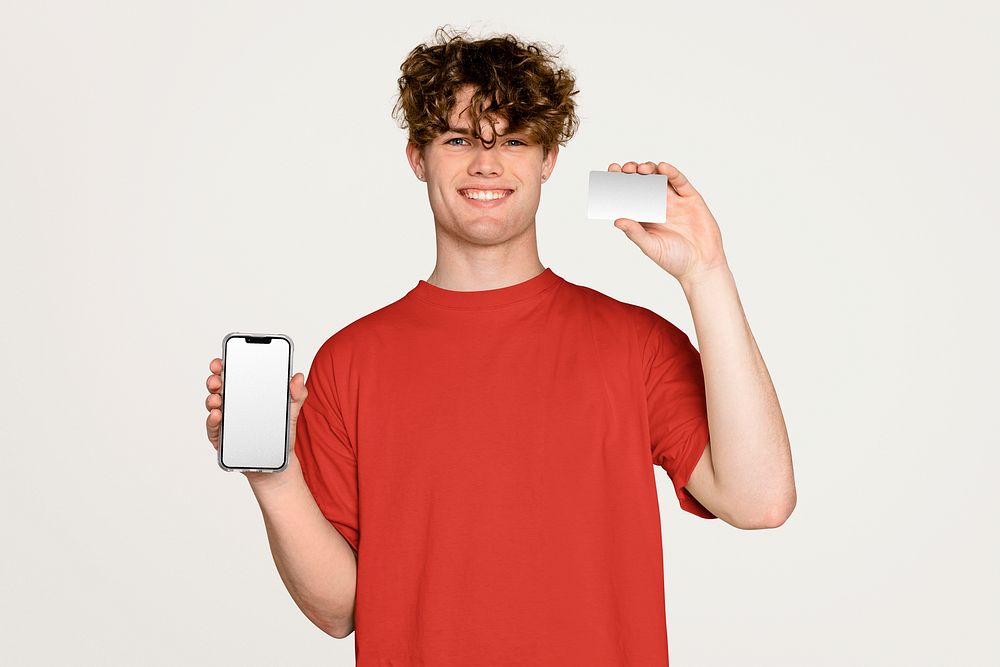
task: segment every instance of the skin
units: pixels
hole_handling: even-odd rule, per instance
[[[411,142],[406,145],[406,156],[417,178],[425,181],[435,224],[437,260],[427,282],[446,289],[466,291],[500,288],[527,280],[544,270],[538,256],[535,221],[542,184],[553,171],[558,155],[558,146],[552,146],[546,154],[541,145],[524,132],[501,137],[487,150],[477,138],[455,132],[445,132],[421,148]],[[485,183],[498,188],[514,189],[514,193],[495,208],[482,209],[470,204],[457,189],[471,183]],[[473,90],[470,85],[459,90],[449,121],[453,128],[471,128],[467,110]],[[492,127],[486,119],[481,119],[480,134],[489,141],[494,132],[507,132],[507,121],[501,118]]]
[[[667,176],[666,223],[656,223],[620,218],[613,223],[648,257],[680,283],[691,308],[705,379],[708,417],[711,439],[685,487],[709,510],[732,525],[746,529],[774,528],[785,522],[795,507],[796,495],[789,440],[775,389],[749,326],[723,249],[720,228],[701,195],[677,168],[665,162],[632,162],[610,164],[607,170],[641,174],[662,174]]]

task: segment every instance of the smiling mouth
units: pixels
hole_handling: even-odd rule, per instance
[[[505,190],[483,190],[466,189],[458,192],[467,199],[475,201],[495,201],[504,199],[511,194],[514,190],[503,189]]]

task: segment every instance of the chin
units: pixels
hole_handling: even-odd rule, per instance
[[[498,243],[516,238],[534,231],[534,222],[525,223],[521,222],[516,224],[505,220],[500,222],[494,221],[477,221],[467,227],[467,234],[471,237]]]

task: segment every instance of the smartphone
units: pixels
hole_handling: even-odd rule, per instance
[[[666,223],[667,195],[667,176],[662,174],[648,174],[602,171],[590,171],[588,195],[588,218],[593,219],[614,220],[620,218],[628,218],[638,221],[660,223]]]
[[[292,373],[293,342],[287,335],[232,332],[223,337],[222,404],[222,418],[218,451],[218,463],[225,471],[279,472],[287,468],[290,436],[290,381]]]

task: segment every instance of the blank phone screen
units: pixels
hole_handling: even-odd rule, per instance
[[[220,446],[220,460],[224,466],[232,468],[277,469],[285,464],[288,420],[288,395],[291,366],[291,342],[285,338],[259,335],[237,334],[227,337],[224,346],[222,436]]]

